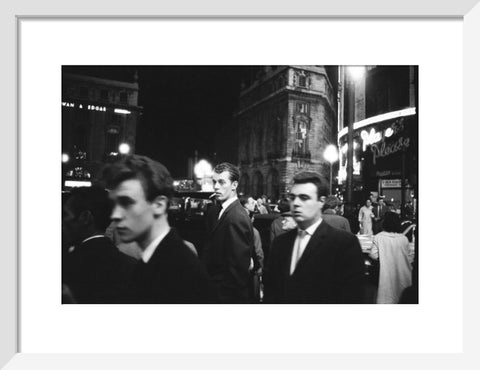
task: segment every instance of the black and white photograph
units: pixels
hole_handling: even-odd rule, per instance
[[[61,69],[61,166],[61,302],[69,304],[419,304],[419,295],[419,146],[419,65],[63,65]]]

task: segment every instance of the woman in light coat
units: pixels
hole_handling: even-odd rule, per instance
[[[364,206],[360,208],[359,213],[358,219],[360,224],[360,233],[366,235],[371,235],[373,234],[372,227],[372,219],[376,216],[374,216],[372,204],[370,199],[367,199]]]
[[[372,259],[379,260],[380,265],[377,298],[377,304],[398,303],[403,290],[412,284],[412,262],[413,256],[410,250],[409,242],[406,236],[401,233],[400,217],[395,212],[386,212],[383,225],[384,230],[373,237],[372,247],[369,254]]]

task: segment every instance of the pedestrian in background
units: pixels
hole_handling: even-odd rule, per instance
[[[215,196],[221,205],[218,209],[218,214],[215,218],[216,222],[210,224],[211,229],[207,230],[208,238],[203,255],[204,260],[211,280],[214,285],[220,303],[248,303],[248,295],[249,269],[253,246],[253,232],[251,220],[240,203],[237,194],[237,189],[240,177],[240,172],[236,166],[226,162],[218,165],[213,169],[213,181]]]
[[[290,201],[286,198],[284,198],[279,201],[277,208],[280,213],[279,217],[273,220],[270,226],[270,243],[272,244],[274,239],[279,236],[287,232],[296,228],[297,226],[295,221],[290,210]]]
[[[386,212],[383,224],[383,231],[373,237],[372,247],[369,255],[373,260],[378,260],[380,265],[377,298],[377,303],[381,304],[398,303],[403,290],[412,284],[412,266],[413,256],[410,252],[409,242],[406,236],[401,233],[401,225],[399,215],[393,212]]]
[[[251,301],[256,303],[260,301],[260,285],[264,267],[264,250],[263,252],[261,237],[258,229],[253,226],[254,219],[254,215],[250,213],[248,206],[248,196],[241,196],[239,200],[241,204],[245,209],[250,218],[252,223],[254,246],[250,264],[250,280],[249,288],[250,292],[249,296]]]
[[[340,200],[334,195],[326,196],[325,202],[322,209],[322,216],[323,220],[333,227],[347,231],[351,232],[349,221],[344,217],[337,214],[337,209],[339,209]]]
[[[360,226],[360,233],[364,235],[373,235],[373,231],[372,226],[374,216],[372,204],[370,199],[366,199],[365,205],[360,208],[359,213],[358,219]]]

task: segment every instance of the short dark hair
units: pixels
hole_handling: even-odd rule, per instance
[[[110,165],[104,169],[103,176],[106,182],[107,188],[112,189],[119,185],[121,182],[132,179],[138,179],[141,183],[144,190],[146,199],[151,202],[158,196],[162,195],[171,198],[173,194],[173,180],[167,168],[162,164],[148,157],[139,155],[129,155]]]
[[[400,233],[401,231],[401,223],[400,218],[398,214],[394,212],[389,211],[385,213],[383,223],[383,230],[389,232]]]
[[[326,197],[324,204],[322,208],[322,211],[324,211],[328,209],[335,209],[340,205],[340,201],[336,196],[332,195]]]
[[[290,201],[286,198],[282,198],[278,203],[278,209],[280,212],[281,213],[285,213],[290,211]]]
[[[229,178],[231,182],[237,181],[238,182],[240,178],[240,172],[238,168],[232,164],[227,162],[224,162],[219,164],[214,167],[213,172],[220,174],[223,172],[227,171],[229,174]]]
[[[323,180],[321,175],[317,172],[309,171],[304,171],[296,174],[293,178],[293,184],[302,184],[311,183],[315,185],[317,189],[317,198],[319,199],[323,196],[327,196],[329,192],[328,187]]]
[[[68,206],[75,215],[78,216],[84,211],[88,211],[92,214],[94,226],[96,230],[104,232],[110,224],[110,217],[112,210],[112,203],[109,198],[108,193],[105,189],[98,186],[93,186],[91,187],[83,187],[73,188],[67,200]]]
[[[249,197],[245,195],[244,195],[240,197],[239,200],[241,205],[245,207],[245,206],[248,202],[248,199]]]

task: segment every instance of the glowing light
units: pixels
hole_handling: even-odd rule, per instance
[[[361,137],[363,141],[363,151],[365,151],[367,146],[375,143],[381,141],[382,137],[381,133],[378,132],[377,133],[373,127],[368,133],[365,129],[361,133]]]
[[[62,161],[63,163],[67,163],[70,159],[69,155],[65,153],[63,153],[62,156]]]
[[[88,105],[87,109],[89,110],[100,111],[106,111],[106,107],[97,106],[93,105]]]
[[[195,165],[194,170],[194,172],[198,179],[199,178],[203,178],[212,176],[212,171],[213,171],[212,167],[210,163],[204,159],[202,159]]]
[[[365,66],[349,66],[348,69],[348,71],[353,80],[358,80],[362,78],[365,74]]]
[[[119,145],[119,152],[124,155],[128,154],[130,152],[130,148],[129,144],[125,143],[123,143]]]
[[[385,121],[396,118],[414,115],[416,114],[416,107],[411,107],[413,108],[408,108],[397,111],[387,113],[376,116],[354,123],[353,128],[355,130],[377,123]],[[348,133],[348,127],[344,127],[338,134],[338,140],[344,136]]]
[[[92,185],[90,181],[76,181],[68,180],[66,181],[65,182],[65,186],[68,187],[91,187],[91,185]]]
[[[386,129],[385,133],[385,137],[389,137],[393,135],[394,132],[392,128],[390,128],[390,127]]]
[[[116,109],[118,108],[114,109],[114,113],[123,114],[130,114],[132,113],[128,110],[124,109]]]
[[[324,152],[324,157],[328,162],[332,163],[337,161],[339,157],[338,154],[337,148],[336,146],[331,144],[327,146]]]

